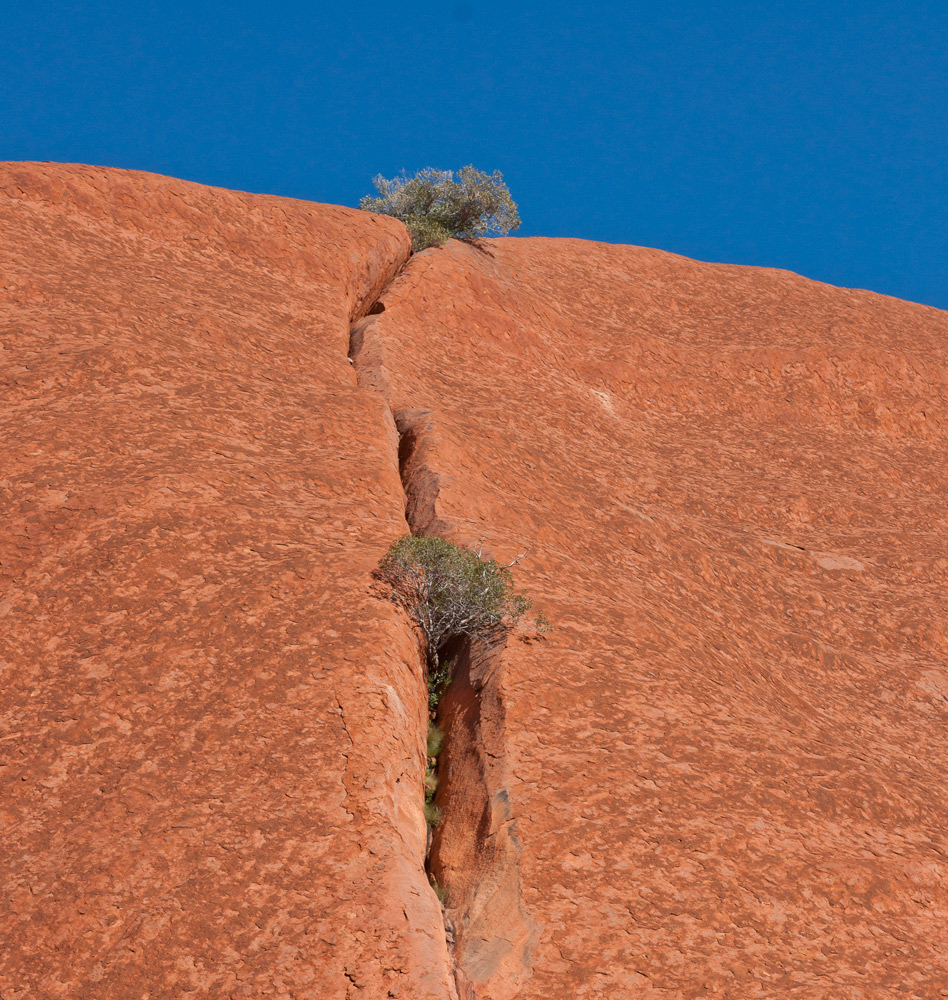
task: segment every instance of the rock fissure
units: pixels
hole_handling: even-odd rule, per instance
[[[424,805],[429,828],[423,868],[442,905],[445,939],[454,961],[454,983],[460,1000],[477,1000],[488,996],[497,1000],[513,1000],[528,977],[540,929],[521,908],[519,862],[521,847],[516,838],[505,769],[505,713],[499,651],[464,639],[437,650],[441,662],[454,661],[451,679],[429,711],[429,726],[443,733],[444,745],[433,755],[427,738]],[[384,364],[384,350],[378,324],[386,309],[383,299],[398,274],[351,327],[348,355],[360,387],[378,392],[385,400],[392,422],[408,530],[412,535],[448,537],[453,526],[439,516],[437,508],[441,480],[437,467],[438,434],[434,412],[428,409],[393,404],[394,391]]]
[[[355,822],[356,817],[349,805],[350,755],[346,753],[341,753],[346,763],[342,775],[343,797],[342,805],[350,821]],[[338,695],[334,695],[343,730],[347,738],[350,750],[355,746],[347,724],[344,707]]]
[[[389,285],[385,285],[379,296],[350,327],[348,356],[355,369],[358,384],[379,393],[385,401],[395,430],[398,471],[405,499],[405,520],[411,535],[443,534],[445,526],[434,514],[439,484],[437,478],[425,461],[431,447],[428,434],[433,428],[430,412],[418,410],[393,410],[390,399],[390,391],[381,361],[381,345],[374,327],[374,319],[386,311],[382,296]],[[428,732],[422,734],[425,747],[426,763],[423,787],[426,792],[419,802],[424,808],[426,825],[428,829],[423,866],[432,889],[438,896],[443,920],[442,932],[454,964],[452,973],[459,1000],[478,1000],[458,964],[456,932],[445,906],[444,892],[430,864],[433,827],[431,808],[433,793],[438,785],[437,759],[440,746],[432,753],[431,732],[436,723],[436,711],[430,708],[427,717],[429,721]],[[427,663],[421,672],[427,686],[428,681]],[[423,696],[430,706],[429,693],[426,689]]]

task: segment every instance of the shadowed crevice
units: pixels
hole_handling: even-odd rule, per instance
[[[520,887],[520,845],[508,786],[505,738],[506,717],[500,650],[464,643],[457,658],[454,679],[440,701],[438,720],[446,738],[439,760],[439,785],[435,800],[444,818],[432,834],[427,870],[446,890],[446,923],[453,936],[459,970],[458,987],[460,996],[477,997],[476,988],[496,1000],[513,1000],[530,974],[533,956],[540,930],[522,907]]]
[[[501,652],[466,640],[440,652],[455,659],[455,678],[442,696],[436,719],[444,734],[444,746],[437,763],[438,787],[434,798],[443,818],[429,835],[425,869],[432,883],[447,892],[443,904],[445,937],[455,961],[454,979],[459,1000],[513,1000],[531,972],[532,957],[540,931],[521,906],[519,861],[521,849],[515,835],[510,795],[505,785],[505,713],[501,680]],[[448,537],[453,526],[438,515],[440,478],[437,467],[438,438],[436,416],[431,410],[411,407],[393,408],[391,384],[386,368],[379,321],[386,309],[380,298],[350,328],[349,354],[359,386],[379,393],[387,403],[396,431],[399,473],[405,497],[405,520],[412,535]]]
[[[419,409],[396,410],[393,415],[399,437],[399,469],[406,500],[406,519],[413,535],[445,537],[449,525],[438,517],[436,509],[440,488],[438,475],[427,462],[435,450],[433,414]]]

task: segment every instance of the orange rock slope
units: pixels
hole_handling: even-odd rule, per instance
[[[376,996],[444,998],[451,973],[439,907],[424,874],[425,826],[418,812],[425,706],[415,642],[392,608],[369,595],[369,573],[404,522],[394,431],[378,395],[358,389],[347,354],[349,324],[408,255],[408,239],[399,224],[346,209],[231,193],[151,176],[77,167],[8,165],[0,173],[3,332],[2,583],[2,904],[0,908],[0,997],[17,998],[343,997],[367,984]]]
[[[0,549],[3,683],[0,997],[657,997],[932,998],[947,993],[948,561],[948,314],[864,292],[831,288],[784,272],[697,263],[662,252],[565,240],[510,239],[429,250],[410,258],[400,224],[351,210],[224,192],[146,175],[78,167],[7,165],[1,172],[4,447]],[[477,544],[506,561],[528,548],[515,573],[554,626],[542,639],[522,628],[502,650],[465,652],[440,714],[447,733],[437,798],[444,812],[426,864],[447,892],[444,914],[427,882],[421,796],[426,701],[418,647],[407,623],[374,592],[370,571],[408,519],[412,529]]]

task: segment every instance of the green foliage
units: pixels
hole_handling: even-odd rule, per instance
[[[445,225],[435,219],[423,215],[411,214],[401,220],[408,228],[411,239],[413,253],[432,246],[441,246],[454,235]]]
[[[446,888],[441,886],[434,875],[429,875],[429,882],[438,899],[442,903],[446,902],[447,892]]]
[[[440,654],[446,645],[459,638],[478,638],[490,645],[500,641],[532,607],[532,602],[523,594],[515,590],[511,569],[492,560],[483,559],[476,553],[440,538],[406,535],[393,544],[381,562],[377,576],[391,588],[391,598],[404,608],[423,633],[427,648],[429,692],[437,698],[450,679],[450,667],[441,667]]]
[[[444,735],[443,731],[434,724],[430,722],[427,737],[427,756],[430,758],[437,758],[441,751],[443,743]]]
[[[426,768],[424,780],[425,798],[426,805],[432,802],[438,786],[437,768],[437,758],[442,748],[444,733],[433,723],[429,723],[426,752],[427,750]]]
[[[378,175],[373,180],[380,196],[365,195],[358,206],[364,210],[394,216],[405,223],[411,233],[413,251],[442,244],[452,237],[463,239],[503,235],[519,227],[520,220],[517,208],[499,170],[490,175],[469,165],[460,169],[455,180],[454,172],[425,168],[412,177],[403,174],[390,180]]]
[[[428,676],[429,704],[429,712],[434,713],[437,709],[441,697],[453,678],[454,660],[449,660],[442,663],[440,661],[429,667]]]
[[[424,817],[429,827],[434,828],[440,824],[442,817],[442,812],[440,808],[431,801],[426,800],[424,807]]]

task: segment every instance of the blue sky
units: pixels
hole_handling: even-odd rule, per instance
[[[0,39],[0,159],[75,161],[149,170],[227,187],[350,205],[370,191],[372,175],[467,164],[503,172],[523,217],[522,235],[569,236],[658,247],[701,259],[788,268],[817,279],[948,307],[948,4],[924,3],[601,3],[584,10],[572,3],[421,2],[413,4],[315,3],[55,3],[33,0],[7,9]]]

